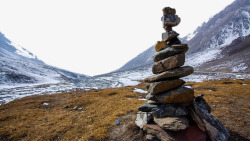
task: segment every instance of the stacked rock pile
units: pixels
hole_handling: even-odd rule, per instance
[[[202,96],[194,97],[194,90],[183,86],[186,82],[179,78],[192,74],[194,70],[189,66],[183,66],[185,62],[185,54],[188,49],[188,44],[182,44],[178,37],[179,34],[172,30],[172,27],[176,26],[180,23],[180,19],[176,14],[175,9],[169,7],[163,8],[163,15],[162,19],[163,23],[163,28],[167,31],[162,34],[162,41],[158,41],[155,46],[156,53],[153,58],[155,63],[152,68],[153,75],[145,79],[146,82],[151,83],[148,89],[149,94],[146,97],[149,101],[138,108],[139,111],[137,115],[136,124],[147,133],[146,140],[152,140],[173,141],[177,140],[190,141],[204,141],[208,140],[217,141],[223,141],[227,140],[229,136],[229,132],[222,123],[210,114],[211,109]]]

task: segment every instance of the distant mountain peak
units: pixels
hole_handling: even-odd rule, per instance
[[[38,57],[24,48],[11,41],[8,39],[0,32],[0,85],[5,85],[9,86],[16,85],[39,84],[44,83],[42,84],[51,83],[58,83],[62,82],[75,83],[82,81],[82,79],[87,78],[88,76],[71,72],[66,70],[60,69],[46,64],[42,61],[37,58]]]
[[[186,58],[186,65],[196,66],[195,67],[196,70],[215,71],[227,71],[231,72],[236,71],[245,72],[249,72],[250,60],[249,55],[250,57],[250,41],[249,37],[250,33],[250,0],[236,0],[229,5],[220,12],[212,17],[206,22],[205,22],[194,31],[183,38],[180,39],[183,43],[188,44],[189,48]],[[152,59],[152,58],[155,53],[154,46],[153,46],[130,61],[120,69],[124,70],[124,68],[128,69],[142,66],[150,63],[153,64],[153,60],[152,62],[144,61]],[[240,42],[237,44],[233,44],[236,39]]]

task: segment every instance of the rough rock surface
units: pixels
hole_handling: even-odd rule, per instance
[[[205,126],[201,119],[199,117],[195,112],[193,108],[189,107],[188,111],[189,109],[189,114],[196,123],[199,128],[203,131],[206,132]]]
[[[179,34],[174,31],[169,31],[171,32],[162,33],[162,41],[168,42],[169,41],[174,38],[176,38]]]
[[[160,141],[157,137],[151,134],[147,134],[146,136],[146,140],[149,141]]]
[[[176,117],[188,115],[188,111],[186,107],[180,106],[173,104],[165,104],[160,106],[156,108],[154,108],[152,109],[152,113],[153,117],[161,118],[166,117]]]
[[[146,99],[151,100],[153,100],[160,103],[168,103],[183,104],[187,105],[188,104],[193,102],[191,101],[193,101],[195,97],[194,96],[194,91],[191,89],[183,87],[180,87],[178,88],[164,92],[154,95],[148,94],[146,97]]]
[[[176,48],[168,47],[160,51],[155,53],[153,57],[154,62],[157,62],[167,58],[171,56],[173,56],[179,54],[183,54],[187,52],[188,48],[189,47],[183,48]]]
[[[150,125],[148,124],[143,126],[143,130],[148,134],[150,134],[154,135],[159,139],[163,141],[174,141],[174,139],[166,132],[158,125],[153,125],[155,124]]]
[[[158,105],[149,103],[146,103],[142,105],[138,108],[138,111],[147,112],[151,112],[153,108],[157,108]]]
[[[203,105],[206,109],[206,111],[207,109],[210,114],[211,112],[211,108],[204,98],[203,97],[202,95],[198,95],[195,99],[195,101]]]
[[[189,120],[185,117],[172,117],[160,118],[156,118],[155,116],[154,120],[156,124],[157,123],[160,127],[164,129],[169,130],[175,131],[182,130],[187,129],[185,128],[189,127]]]
[[[172,79],[174,80],[169,80],[157,82],[151,83],[149,88],[148,91],[149,93],[153,95],[158,93],[173,89],[181,86],[186,83],[184,82],[186,81],[184,81],[180,79]]]
[[[137,117],[135,122],[137,126],[140,126],[138,127],[143,128],[143,125],[145,125],[153,118],[151,113],[147,112],[140,112],[140,110],[137,114]]]
[[[152,72],[155,74],[161,73],[168,70],[179,67],[183,65],[184,65],[185,61],[185,54],[177,54],[179,55],[172,56],[160,61],[155,63],[152,68]]]
[[[195,101],[193,103],[194,110],[195,112],[199,117],[204,124],[205,126],[205,128],[209,136],[212,141],[227,141],[229,136],[229,132],[228,130],[220,121],[210,114],[204,105]]]
[[[173,45],[181,44],[181,42],[177,37],[172,39],[167,43],[167,47],[171,47]]]
[[[178,78],[190,75],[191,74],[195,71],[194,70],[192,67],[188,66],[183,66],[185,67],[180,67],[175,69],[169,70],[162,73],[151,76],[150,76],[143,81],[150,83],[159,81],[163,81],[171,78]]]
[[[179,44],[175,45],[170,46],[173,48],[180,49],[187,48],[189,46],[186,44]]]

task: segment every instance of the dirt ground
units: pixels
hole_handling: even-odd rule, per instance
[[[142,83],[136,86],[132,86],[99,90],[78,91],[49,95],[31,96],[16,100],[0,106],[0,141],[17,140],[86,140],[125,141],[145,141],[145,133],[136,126],[135,123],[137,108],[147,101],[141,99],[147,95],[145,94],[133,92],[134,88],[137,88],[145,90],[148,83]],[[250,141],[250,135],[250,80],[217,80],[219,81],[196,82],[189,82],[184,85],[191,86],[195,91],[195,95],[203,94],[204,97],[212,108],[212,114],[222,122],[230,131],[230,141]],[[116,119],[120,121],[119,125],[114,124]],[[73,109],[77,106],[76,110]]]

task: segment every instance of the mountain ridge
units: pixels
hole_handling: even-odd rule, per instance
[[[227,66],[223,65],[225,62],[222,58],[230,56],[223,51],[230,46],[230,48],[234,48],[231,43],[241,38],[243,43],[247,44],[248,40],[244,41],[250,33],[250,11],[250,2],[246,0],[235,0],[235,1],[223,9],[222,11],[210,18],[208,22],[205,22],[200,26],[192,33],[180,39],[183,43],[188,44],[189,49],[186,55],[186,61],[185,65],[194,66],[195,70],[214,71],[222,71],[226,69],[228,73],[229,72],[250,72],[249,65],[250,67],[249,61],[250,63],[249,57],[247,58],[247,54],[243,52],[245,57],[244,58],[239,54],[236,56],[232,56],[227,59],[236,60],[237,63],[228,64],[227,62]],[[145,62],[139,60],[147,60],[152,59],[154,52],[155,54],[154,45],[144,52],[134,58],[119,69],[117,70],[126,70],[142,66]],[[244,64],[245,67],[240,67],[243,69],[233,69],[238,67],[240,68],[239,64]],[[246,45],[244,50],[250,52],[249,47]],[[217,61],[218,59],[222,59],[221,62]],[[153,61],[148,63],[153,64]],[[208,63],[212,61],[215,63]],[[140,59],[136,58],[140,56]],[[218,69],[214,68],[218,67]],[[208,65],[201,65],[206,64]]]
[[[89,76],[81,74],[75,73],[62,69],[45,64],[43,61],[38,59],[37,56],[30,52],[24,48],[14,43],[5,37],[5,35],[0,32],[0,66],[0,85],[9,85],[7,86],[23,84],[50,83],[66,82],[75,83],[83,78],[89,77]]]

